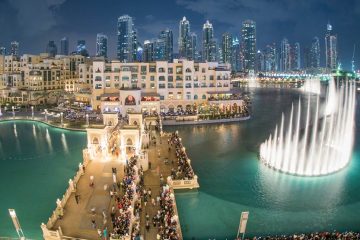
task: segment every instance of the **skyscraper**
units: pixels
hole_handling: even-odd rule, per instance
[[[255,70],[255,66],[256,46],[256,24],[254,21],[250,20],[245,20],[242,24],[242,31],[241,29],[242,37],[242,47],[241,45],[242,51],[243,62],[244,66],[243,67],[245,71],[254,70]]]
[[[337,36],[332,33],[332,26],[329,22],[327,25],[327,29],[325,37],[325,50],[326,68],[330,69],[336,69],[337,65]]]
[[[105,34],[101,33],[99,33],[97,34],[96,43],[96,56],[99,57],[103,57],[107,58],[107,46],[108,38]]]
[[[203,53],[203,60],[205,61],[212,62],[216,61],[216,42],[214,41],[214,37],[213,28],[212,24],[207,20],[205,24],[203,26],[203,40],[202,38],[203,44],[203,49],[202,47]]]
[[[297,71],[301,69],[301,62],[300,47],[300,43],[296,42],[291,48],[291,66],[292,70],[293,70]]]
[[[48,53],[50,57],[55,57],[57,54],[57,47],[54,41],[50,40],[52,41],[49,41],[46,47],[46,53]]]
[[[232,62],[232,55],[233,39],[231,34],[227,32],[222,35],[222,48],[223,62],[226,63],[231,64]]]
[[[117,44],[117,57],[120,61],[125,62],[132,62],[136,58],[137,42],[137,33],[135,29],[134,30],[133,18],[128,15],[123,15],[118,18],[117,27],[117,37],[118,35]]]
[[[256,56],[256,63],[255,67],[256,71],[260,72],[265,71],[265,56],[263,52],[259,50],[258,49]]]
[[[240,51],[240,42],[238,38],[236,37],[232,39],[232,52],[231,63],[231,67],[233,72],[237,72],[241,70],[241,66]]]
[[[287,38],[284,38],[281,43],[280,60],[280,71],[285,72],[290,71],[291,69],[291,58],[290,45]]]
[[[276,46],[274,42],[273,44],[266,45],[264,56],[265,54],[265,71],[268,72],[274,72],[278,70],[277,59],[277,55]]]
[[[180,20],[179,27],[179,40],[178,38],[179,54],[180,58],[187,58],[185,59],[191,58],[192,51],[191,53],[190,49],[191,45],[190,30],[190,22],[186,19],[185,15],[181,21]]]
[[[143,61],[146,62],[150,62],[154,61],[154,55],[153,57],[154,50],[154,46],[153,42],[149,41],[150,40],[146,40],[144,41],[143,50]]]
[[[318,37],[314,37],[312,41],[310,52],[310,67],[313,68],[319,68],[320,66],[320,42]]]
[[[1,55],[5,56],[7,53],[6,48],[4,47],[0,47],[0,55]]]
[[[168,61],[167,57],[168,57],[166,53],[166,42],[162,39],[157,39],[153,41],[153,60],[156,61]]]
[[[200,60],[197,44],[198,40],[197,39],[197,34],[193,32],[192,32],[190,36],[190,58],[188,59],[196,61],[200,61]]]
[[[76,48],[76,53],[83,56],[88,57],[89,55],[89,54],[86,48],[86,41],[84,40],[78,40]]]
[[[60,42],[60,55],[68,55],[69,53],[69,41],[67,37],[65,37],[61,39]]]
[[[163,41],[165,45],[164,54],[164,60],[169,61],[167,62],[172,62],[173,60],[173,34],[172,30],[168,29],[161,31],[159,35],[159,39]]]
[[[19,57],[19,42],[16,41],[12,41],[11,44],[11,48],[10,53],[11,55]]]

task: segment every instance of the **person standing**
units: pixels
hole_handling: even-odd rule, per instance
[[[81,195],[75,194],[75,200],[77,204],[79,204],[80,196]]]

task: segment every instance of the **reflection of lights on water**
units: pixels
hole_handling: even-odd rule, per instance
[[[34,124],[32,128],[33,131],[33,135],[36,139],[37,133],[36,132],[36,128]]]
[[[14,134],[16,138],[18,137],[17,128],[15,123],[13,126],[14,130]]]
[[[48,144],[50,152],[54,151],[53,150],[53,148],[51,138],[47,127],[46,129],[46,140]]]
[[[61,141],[63,146],[66,153],[69,153],[68,148],[66,137],[64,133],[62,133],[61,136]]]

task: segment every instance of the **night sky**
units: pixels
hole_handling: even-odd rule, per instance
[[[353,45],[356,44],[358,48],[355,61],[360,64],[360,26],[360,1],[356,0],[149,0],[145,1],[101,0],[96,1],[84,0],[0,0],[0,46],[5,46],[8,50],[11,41],[16,40],[20,42],[20,53],[35,53],[44,52],[48,40],[55,40],[59,49],[59,40],[65,36],[70,37],[70,50],[75,49],[75,42],[79,39],[85,39],[90,53],[94,55],[96,33],[103,32],[109,36],[109,55],[115,58],[116,40],[116,29],[117,17],[124,14],[128,14],[135,18],[135,26],[138,30],[139,42],[156,37],[159,31],[168,27],[174,31],[174,47],[177,52],[178,22],[184,15],[189,19],[192,31],[197,32],[200,41],[202,25],[208,18],[213,25],[216,38],[221,39],[221,34],[226,31],[240,36],[241,22],[246,19],[254,19],[257,23],[257,48],[262,49],[268,43],[276,42],[279,47],[282,37],[287,37],[291,43],[299,41],[302,49],[311,42],[313,36],[317,36],[321,39],[322,67],[324,63],[324,36],[328,20],[333,26],[333,30],[338,36],[339,59],[344,67],[349,67],[353,50]]]

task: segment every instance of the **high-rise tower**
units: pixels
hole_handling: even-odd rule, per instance
[[[203,40],[202,38],[203,44],[203,60],[205,61],[212,62],[216,61],[216,53],[217,49],[216,48],[216,44],[214,40],[213,26],[212,25],[209,21],[205,21],[207,22],[203,25]]]
[[[134,30],[133,18],[128,15],[123,15],[118,18],[117,27],[117,57],[120,61],[125,62],[132,62],[136,59],[137,41],[137,34],[135,28]]]
[[[336,69],[337,65],[337,36],[332,33],[332,26],[329,22],[327,25],[327,29],[325,37],[325,50],[326,68],[333,70],[331,69]]]
[[[108,38],[105,34],[101,33],[99,33],[97,34],[96,43],[96,56],[99,57],[107,57],[107,52]]]
[[[242,36],[242,47],[241,45],[242,50],[243,64],[244,71],[255,70],[256,45],[256,25],[255,21],[251,20],[245,20],[242,24],[242,28],[241,32]]]

